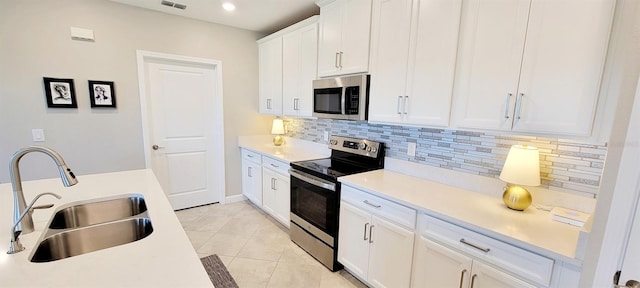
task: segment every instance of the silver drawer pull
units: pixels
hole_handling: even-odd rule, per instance
[[[248,154],[246,155],[250,158],[253,158],[255,156]]]
[[[280,166],[276,165],[275,165],[271,163],[270,165],[273,167],[277,168]]]
[[[490,248],[484,248],[472,243],[468,242],[463,238],[461,238],[460,241],[462,243],[484,252],[487,253],[490,251]]]
[[[366,204],[376,208],[381,208],[381,205],[379,205],[368,202],[368,200],[366,200],[362,201]]]

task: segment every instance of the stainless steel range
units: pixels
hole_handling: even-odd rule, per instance
[[[291,163],[291,218],[290,239],[332,271],[340,270],[343,266],[337,262],[338,234],[340,195],[340,184],[336,179],[341,176],[384,168],[384,143],[360,139],[336,136],[331,136],[329,140],[329,147],[332,151],[330,158]]]

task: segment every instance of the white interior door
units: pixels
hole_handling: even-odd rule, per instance
[[[153,170],[174,209],[180,209],[222,201],[224,193],[224,173],[222,109],[222,96],[219,78],[220,66],[207,63],[186,62],[173,59],[143,58],[143,64],[145,105],[141,108],[146,111],[146,135],[147,167]]]

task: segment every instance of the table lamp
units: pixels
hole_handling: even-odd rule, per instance
[[[518,185],[535,186],[540,185],[540,176],[539,153],[537,147],[522,145],[513,145],[509,152],[499,178],[507,183],[503,196],[503,201],[508,208],[521,211],[527,208],[532,202],[531,194],[523,187]]]
[[[281,135],[285,134],[284,124],[282,119],[277,118],[273,120],[272,129],[271,133],[274,135],[273,142],[275,146],[280,146],[283,144],[284,140],[282,136]]]

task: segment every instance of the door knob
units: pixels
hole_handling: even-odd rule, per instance
[[[165,148],[154,144],[152,147],[153,150],[157,150]]]

